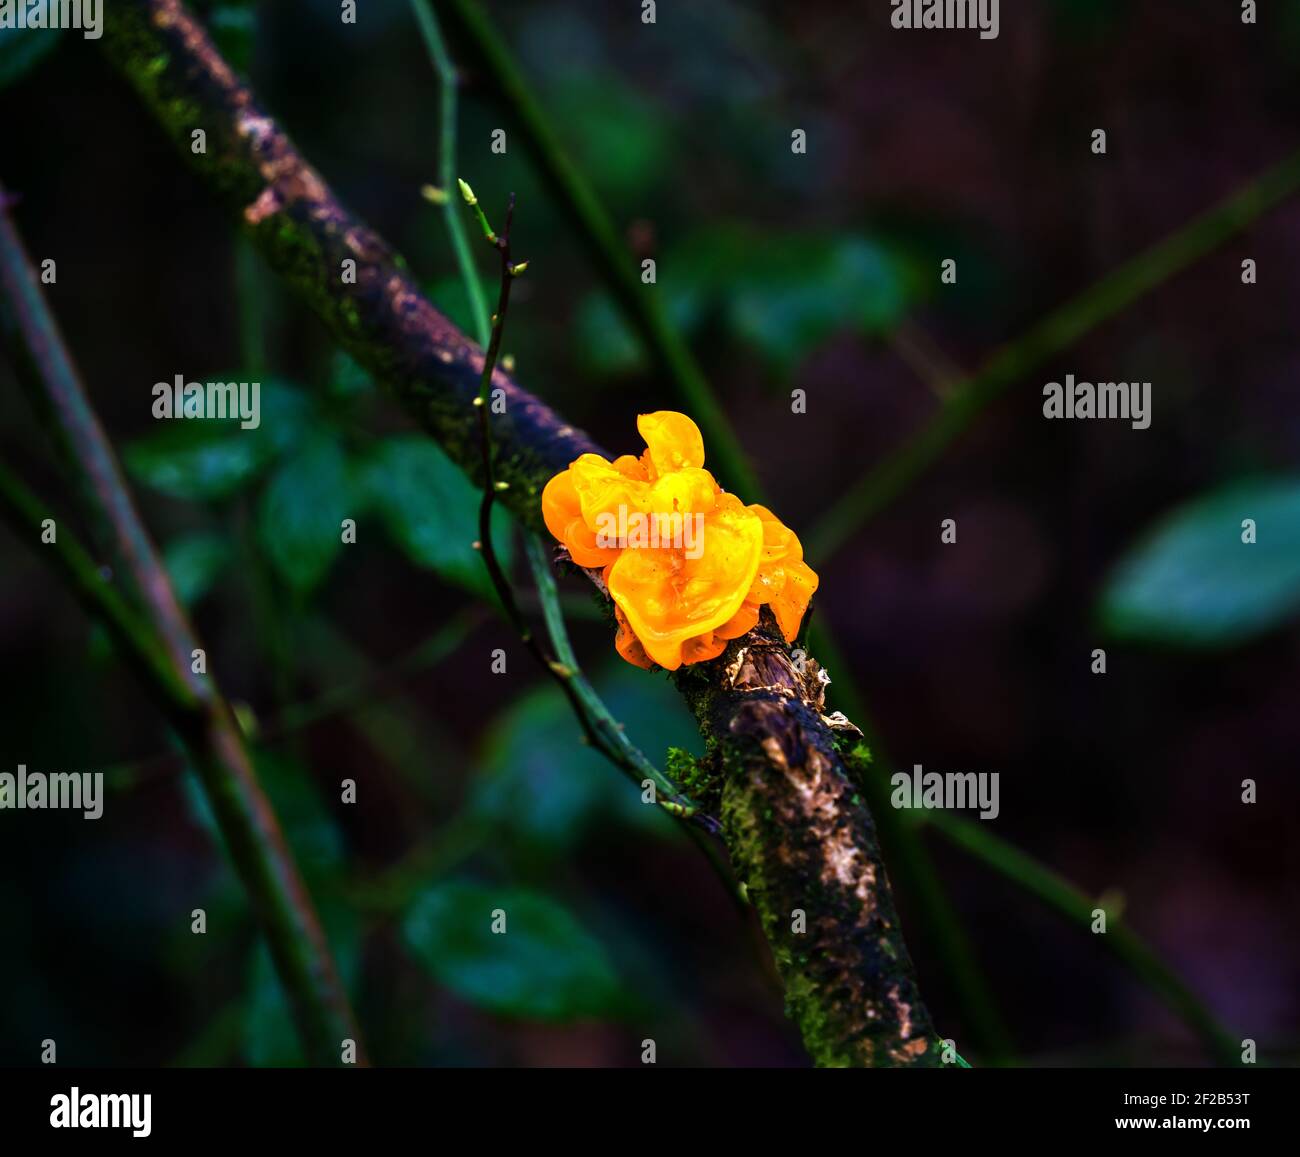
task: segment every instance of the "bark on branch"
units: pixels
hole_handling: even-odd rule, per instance
[[[200,22],[177,0],[128,0],[107,6],[103,46],[192,165],[235,214],[266,260],[321,318],[339,344],[389,386],[418,421],[478,483],[482,470],[473,400],[478,394],[484,352],[424,298],[405,264],[379,235],[349,213],[220,55]],[[590,440],[498,370],[492,386],[505,391],[505,413],[493,415],[492,439],[498,450],[498,478],[511,484],[501,501],[534,529],[542,529],[538,499],[541,485],[580,454],[597,449]],[[355,262],[355,285],[343,282],[346,261]],[[194,131],[204,132],[204,152],[193,152]]]
[[[779,633],[762,623],[714,662],[687,669],[676,678],[721,766],[724,832],[733,862],[759,914],[786,986],[789,1009],[815,1062],[828,1065],[938,1065],[940,1050],[902,939],[872,820],[835,745],[814,665],[796,664]],[[402,262],[378,235],[347,212],[216,51],[202,27],[177,0],[119,0],[108,7],[103,46],[181,150],[244,227],[270,264],[322,319],[335,339],[382,382],[476,482],[481,471],[474,406],[483,352],[424,299]],[[539,494],[546,481],[582,453],[601,449],[499,370],[492,384],[505,392],[505,414],[494,415],[492,436],[499,453],[498,476],[510,484],[502,499],[529,527],[541,528]],[[355,261],[356,284],[343,283],[344,261]],[[206,152],[192,152],[192,133],[206,134]]]

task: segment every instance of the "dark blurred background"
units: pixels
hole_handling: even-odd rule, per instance
[[[0,91],[0,165],[31,255],[59,263],[49,298],[224,685],[258,737],[258,762],[321,908],[376,1060],[381,1064],[637,1065],[645,1037],[668,1065],[806,1065],[760,943],[693,848],[579,740],[562,700],[481,600],[469,492],[251,253],[94,45],[68,34]],[[488,4],[562,138],[639,255],[657,258],[658,290],[706,369],[781,518],[805,536],[832,500],[936,411],[938,391],[1056,306],[1300,146],[1300,7],[1277,4],[1243,27],[1236,4],[1065,0],[1002,6],[1001,36],[890,30],[888,4],[660,3],[656,25],[642,25],[639,4]],[[1290,201],[1016,386],[904,496],[824,562],[818,599],[879,729],[878,774],[911,768],[1001,773],[1000,834],[1114,907],[1263,1060],[1293,1062],[1300,1030],[1296,831],[1300,644],[1289,601],[1206,639],[1176,592],[1146,591],[1148,619],[1121,635],[1107,582],[1170,512],[1244,478],[1294,479],[1300,444],[1300,200]],[[28,1064],[53,1037],[63,1064],[293,1063],[299,1055],[265,954],[210,823],[155,710],[36,553],[2,531],[0,769],[105,771],[111,790],[101,821],[53,813],[0,813],[0,1062]],[[335,4],[203,5],[229,53],[341,198],[401,250],[441,308],[470,325],[440,213],[419,194],[436,177],[437,85],[406,2],[365,0],[356,26],[341,25]],[[506,335],[519,380],[615,452],[638,452],[636,413],[681,405],[656,376],[530,162],[486,75],[464,68],[459,167],[493,215],[517,191],[515,251],[529,260]],[[931,834],[926,836],[1023,1064],[1204,1064],[1196,1037],[1090,935]],[[577,651],[650,756],[700,742],[666,679],[621,665],[579,582],[565,584]],[[263,380],[263,429],[239,443],[207,422],[161,427],[149,417],[154,382],[235,375]],[[1041,385],[1064,376],[1153,382],[1152,426],[1043,420]],[[78,525],[50,442],[0,365],[0,453]],[[908,877],[894,870],[902,918],[937,1025],[979,1064],[947,959],[920,933]],[[510,959],[457,913],[508,895],[528,914],[525,945]],[[1194,572],[1209,615],[1234,615],[1252,594]],[[1300,552],[1300,508],[1285,492],[1268,532]],[[358,512],[358,544],[334,549],[313,528],[338,525],[338,511]],[[419,911],[445,913],[440,941],[410,929]],[[1195,505],[1180,548],[1199,568]],[[939,261],[957,258],[958,284],[939,286]],[[508,649],[508,674],[489,674],[492,648]],[[209,934],[190,934],[193,908],[208,910]],[[940,545],[939,521],[952,517],[959,544]],[[489,151],[495,127],[510,129],[505,156]],[[1088,149],[1093,128],[1108,130],[1107,156]],[[791,129],[807,130],[808,154],[791,154]],[[1242,779],[1258,781],[1259,803],[1240,803]],[[1245,257],[1259,262],[1259,284],[1241,284]],[[1093,648],[1107,649],[1107,674],[1090,673]],[[340,803],[342,779],[357,780],[358,803]]]

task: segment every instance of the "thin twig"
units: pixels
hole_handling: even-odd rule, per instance
[[[262,741],[271,742],[338,716],[353,713],[373,703],[399,683],[416,673],[433,668],[449,657],[484,620],[485,610],[474,604],[461,610],[429,637],[388,665],[370,670],[348,683],[332,688],[309,700],[288,705],[259,731]]]
[[[499,241],[470,187],[456,173],[456,110],[458,74],[446,47],[435,13],[427,0],[412,0],[412,5],[441,87],[441,114],[439,149],[440,197],[454,254],[471,305],[480,343],[487,350],[493,335],[493,322],[487,314],[481,286],[461,219],[450,192],[454,185],[471,208],[488,243],[497,246]],[[668,779],[632,744],[580,669],[569,642],[549,561],[543,557],[539,538],[526,531],[528,552],[549,637],[564,673],[552,663],[547,665],[552,674],[568,679],[582,710],[578,713],[587,734],[598,732],[602,741],[598,747],[621,770],[631,774],[634,781],[648,777],[656,784],[657,793],[683,807],[686,801]],[[491,366],[486,359],[479,399],[481,435],[490,447],[490,430],[486,429],[485,385],[490,381]],[[491,505],[497,491],[489,453],[484,459],[484,504]],[[485,562],[502,574],[489,533],[481,531]],[[511,591],[511,604],[516,608],[513,623],[523,636],[529,634]],[[497,315],[504,325],[504,300]],[[503,281],[503,295],[508,293],[508,285]]]
[[[528,534],[526,538],[526,553],[536,585],[545,624],[559,666],[564,669],[561,677],[570,682],[583,707],[583,712],[600,736],[602,753],[639,785],[646,777],[654,782],[657,794],[681,807],[692,806],[673,783],[627,736],[625,731],[583,673],[571,645],[560,608],[552,564],[541,541],[536,535]]]
[[[951,361],[921,326],[905,319],[900,321],[888,336],[887,340],[899,357],[929,389],[934,396],[942,400],[949,394],[954,386],[965,376],[957,365]]]
[[[513,281],[526,269],[526,263],[515,263],[512,258],[511,233],[515,203],[514,193],[509,198],[504,230],[494,232],[469,184],[459,181],[464,199],[476,215],[486,239],[498,252],[501,264],[501,286],[484,363],[479,395],[477,399],[483,475],[486,481],[479,509],[479,547],[495,590],[511,624],[539,666],[555,680],[567,698],[589,744],[640,784],[646,777],[653,782],[656,802],[671,814],[693,821],[713,835],[720,830],[716,820],[699,811],[629,740],[578,668],[559,615],[557,594],[547,566],[533,572],[539,576],[539,594],[553,647],[561,639],[564,654],[550,655],[519,610],[511,584],[499,560],[491,536],[491,513],[500,485],[496,482],[489,417],[489,388],[502,340]],[[540,545],[533,535],[530,559]]]

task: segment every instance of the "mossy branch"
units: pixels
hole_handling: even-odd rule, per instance
[[[715,740],[726,771],[723,805],[729,853],[759,912],[789,994],[789,1007],[815,1059],[821,1064],[938,1065],[941,1053],[901,937],[871,818],[858,798],[820,708],[820,687],[806,685],[780,635],[763,623],[716,659],[677,677],[707,739]],[[242,224],[269,263],[321,318],[337,341],[381,380],[480,486],[485,482],[473,403],[484,366],[483,352],[424,299],[405,267],[378,235],[348,213],[220,56],[202,28],[177,0],[119,0],[107,10],[102,45],[194,167]],[[490,383],[504,392],[505,412],[493,420],[494,474],[509,485],[500,498],[524,524],[541,530],[539,493],[545,482],[581,454],[599,448],[497,369]],[[206,152],[191,151],[192,133],[201,128],[206,134]],[[355,262],[355,280],[343,281],[344,261]]]

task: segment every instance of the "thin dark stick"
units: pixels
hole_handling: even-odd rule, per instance
[[[608,741],[576,681],[574,666],[550,654],[519,610],[513,588],[499,560],[491,536],[491,515],[499,489],[507,486],[496,482],[488,403],[491,380],[499,354],[514,280],[526,269],[527,262],[515,263],[512,256],[511,235],[515,205],[514,192],[509,197],[504,228],[499,234],[493,231],[468,185],[462,184],[463,195],[477,216],[485,236],[500,255],[500,289],[484,360],[478,398],[480,450],[485,483],[479,509],[479,547],[496,593],[512,626],[538,665],[560,686],[581,726],[587,742],[638,784],[646,776],[656,785],[656,800],[673,815],[693,822],[713,837],[721,830],[717,820],[703,813],[645,758],[638,761],[619,749],[622,745]],[[710,861],[717,870],[716,856],[710,855]]]

